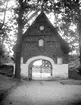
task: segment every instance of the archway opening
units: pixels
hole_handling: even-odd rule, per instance
[[[43,59],[38,59],[34,61],[33,60],[32,66],[31,70],[32,68],[32,79],[36,79],[41,78],[39,79],[50,78],[52,75],[52,65],[50,61]]]

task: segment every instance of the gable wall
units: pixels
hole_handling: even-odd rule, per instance
[[[55,30],[55,34],[53,29],[53,33],[52,30],[50,27],[49,23],[45,20],[41,19],[43,20],[37,21],[34,23],[32,25],[28,30],[28,32],[24,38],[22,46],[22,57],[24,58],[23,60],[25,64],[29,58],[33,57],[38,56],[40,55],[49,57],[53,59],[56,64],[57,62],[57,57],[62,57],[63,59],[63,63],[67,63],[67,56],[65,55],[64,54],[61,48],[61,45],[59,40],[56,34],[57,34],[56,32],[56,28]],[[44,41],[44,46],[39,46],[39,44],[38,44],[40,39],[43,39]],[[40,30],[40,26],[44,26],[44,30],[42,31]]]

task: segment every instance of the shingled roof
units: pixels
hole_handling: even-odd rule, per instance
[[[39,24],[39,20],[41,23],[47,24],[50,28],[51,30],[54,34],[55,35],[58,37],[60,44],[61,42],[61,47],[64,53],[67,54],[70,52],[70,48],[68,44],[59,34],[57,30],[52,24],[47,17],[44,12],[41,12],[32,24],[27,30],[23,36],[23,40],[28,34],[29,36],[30,30],[31,29],[33,25],[38,24]]]

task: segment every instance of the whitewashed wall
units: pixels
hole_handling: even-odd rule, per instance
[[[31,61],[32,61],[37,58],[37,59],[40,58],[46,59],[50,61],[52,65],[53,69],[52,70],[52,78],[60,77],[63,78],[68,78],[68,64],[55,64],[53,60],[50,58],[43,56],[36,56],[38,57],[34,57],[28,60],[26,64],[23,64],[23,59],[21,57],[21,76],[23,76],[27,78],[28,78],[28,67]]]
[[[63,64],[59,65],[54,65],[53,76],[53,78],[58,77],[64,78],[68,78],[68,64]]]

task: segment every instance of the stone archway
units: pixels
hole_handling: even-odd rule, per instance
[[[52,58],[45,56],[39,55],[41,56],[36,56],[28,59],[28,60],[24,66],[24,72],[23,70],[25,77],[30,78],[30,68],[32,63],[30,62],[33,62],[39,59],[43,59],[49,61],[51,63],[52,67],[52,74],[53,74],[54,66],[55,63]],[[22,73],[21,72],[21,74],[22,74]],[[52,76],[53,76],[53,75],[52,75]]]

